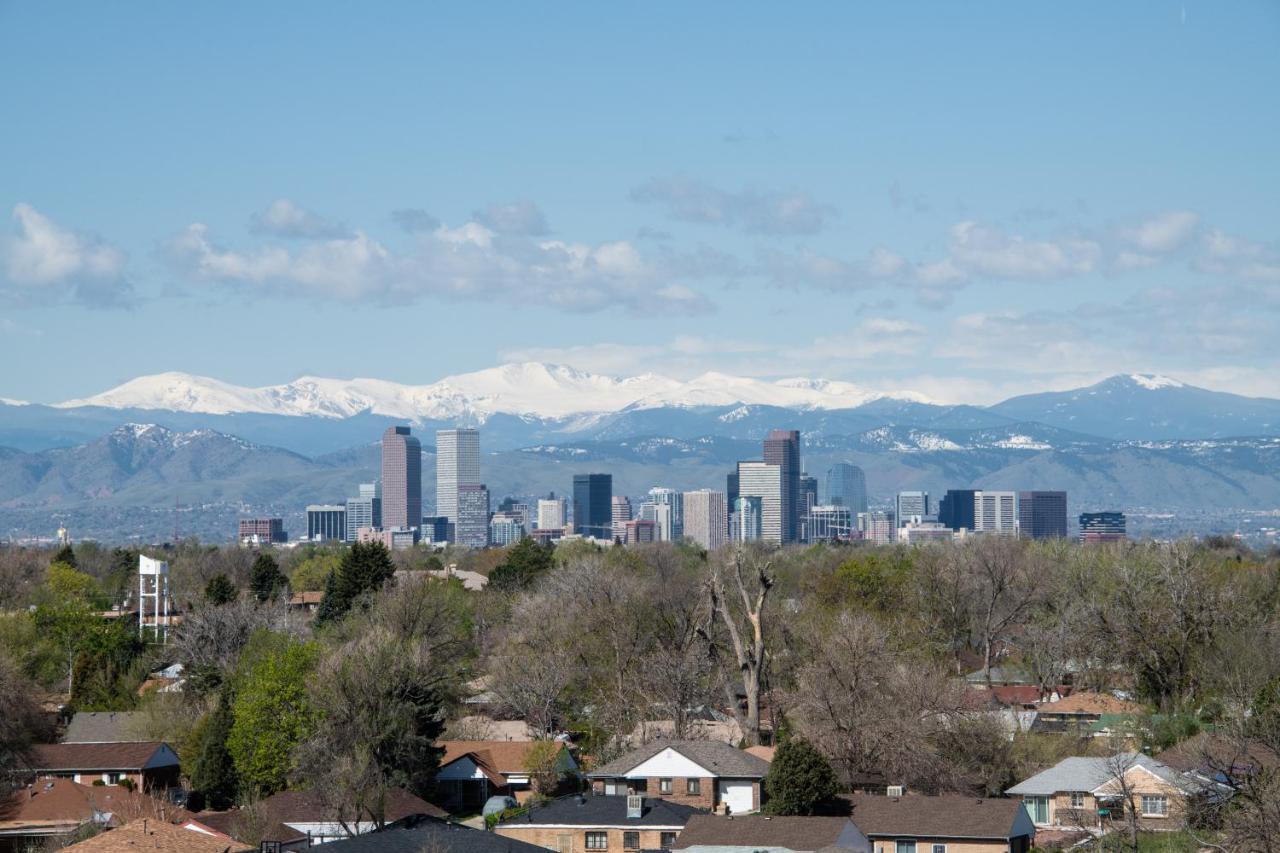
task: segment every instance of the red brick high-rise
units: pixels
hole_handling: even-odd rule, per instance
[[[419,439],[410,435],[410,428],[405,425],[387,428],[382,439],[382,524],[384,529],[405,528],[422,528],[421,445]]]

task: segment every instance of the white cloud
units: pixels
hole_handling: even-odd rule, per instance
[[[285,238],[314,239],[334,239],[351,237],[351,232],[345,226],[302,208],[288,199],[276,199],[266,209],[251,216],[250,230],[256,234]]]
[[[1193,236],[1199,223],[1199,216],[1192,211],[1167,211],[1131,226],[1121,229],[1120,235],[1123,240],[1146,254],[1164,254],[1175,250],[1187,244]]]
[[[963,221],[952,227],[948,254],[956,266],[971,273],[1005,279],[1050,279],[1091,272],[1095,269],[1102,254],[1101,246],[1097,242],[1083,239],[1039,240],[1008,234],[996,228],[985,227],[973,221]]]
[[[133,290],[124,275],[127,257],[121,250],[90,237],[63,228],[28,204],[18,203],[12,213],[17,226],[13,233],[0,239],[0,267],[3,271],[0,288],[19,304],[70,296],[86,304],[100,306],[118,305],[129,302]]]
[[[1204,236],[1200,254],[1195,263],[1196,269],[1210,274],[1229,275],[1248,280],[1273,283],[1280,282],[1280,249],[1258,242],[1228,234],[1219,229],[1212,229]]]
[[[539,236],[547,234],[549,230],[545,215],[532,201],[522,200],[511,203],[491,205],[482,211],[478,211],[473,214],[474,219],[497,233],[510,235]]]
[[[724,190],[694,179],[678,177],[653,178],[631,191],[632,200],[641,203],[654,203],[662,205],[670,218],[683,221],[737,227],[748,233],[777,235],[815,234],[822,230],[836,211],[832,206],[820,203],[803,191],[785,192],[747,188],[737,192]]]

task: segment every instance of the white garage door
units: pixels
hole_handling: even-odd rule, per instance
[[[751,782],[745,782],[721,780],[718,784],[719,801],[728,807],[730,814],[743,814],[753,811],[753,788]]]

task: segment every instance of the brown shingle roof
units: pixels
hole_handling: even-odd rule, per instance
[[[656,741],[603,765],[586,775],[590,777],[604,777],[625,775],[637,766],[668,748],[673,750],[707,770],[716,777],[739,778],[763,778],[769,771],[769,762],[726,743],[718,741]]]
[[[445,750],[440,763],[442,767],[466,755],[478,755],[489,768],[500,774],[523,774],[527,772],[526,759],[529,752],[535,745],[536,741],[439,741],[437,745]]]
[[[867,836],[892,836],[896,835],[1001,840],[1012,838],[1015,820],[1023,806],[1018,799],[986,799],[954,795],[889,797],[873,795],[854,795],[849,798],[852,803],[851,820]]]
[[[800,817],[767,817],[760,815],[727,816],[709,815],[693,815],[678,836],[673,849],[683,849],[695,846],[740,846],[754,849],[776,847],[797,851],[817,851],[834,845],[849,825],[849,818],[834,816]]]
[[[72,771],[141,770],[165,744],[157,742],[83,743],[41,744],[30,747],[28,763],[30,769],[38,771]],[[171,764],[178,764],[176,754]]]
[[[85,823],[93,819],[95,812],[111,813],[113,826],[141,818],[172,822],[180,822],[195,818],[191,812],[143,793],[129,790],[121,786],[96,786],[80,784],[68,779],[45,779],[18,790],[0,805],[0,826],[10,822],[33,823]]]
[[[1113,714],[1133,714],[1140,713],[1144,710],[1141,705],[1123,700],[1109,694],[1086,691],[1070,695],[1055,702],[1041,702],[1036,706],[1039,712],[1045,714],[1073,714],[1090,715]]]
[[[135,731],[142,717],[141,712],[77,712],[72,718],[62,739],[65,743],[137,742]]]
[[[255,848],[227,839],[208,835],[202,832],[151,820],[138,820],[66,848],[81,853],[134,853],[144,850],[154,853],[242,853]]]

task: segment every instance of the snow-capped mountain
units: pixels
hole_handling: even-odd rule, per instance
[[[686,382],[649,373],[620,379],[563,366],[532,362],[507,365],[449,377],[427,385],[406,385],[382,380],[358,378],[350,380],[304,377],[283,385],[249,388],[189,374],[172,372],[140,377],[94,396],[54,404],[58,408],[94,407],[218,414],[244,413],[343,418],[366,413],[413,420],[473,419],[482,422],[496,413],[554,419],[635,409],[674,408],[744,404],[807,410],[851,409],[877,399],[929,402],[924,396],[910,392],[880,394],[846,382],[800,379],[768,381],[709,372]]]

